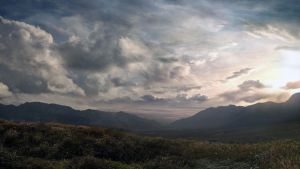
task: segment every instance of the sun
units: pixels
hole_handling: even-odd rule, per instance
[[[299,81],[300,79],[300,51],[294,51],[282,50],[284,51],[280,51],[280,60],[278,64],[269,69],[268,74],[267,72],[265,83],[269,86],[275,89],[277,89],[284,88],[288,82]]]

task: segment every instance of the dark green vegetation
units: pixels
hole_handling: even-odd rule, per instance
[[[101,129],[93,127],[75,126],[56,124],[32,123],[16,123],[4,121],[0,121],[0,168],[7,169],[231,169],[248,169],[252,168],[281,169],[295,169],[300,167],[300,140],[286,140],[252,144],[228,144],[200,142],[189,140],[171,140],[155,137],[145,137],[110,129]]]
[[[111,112],[107,112],[89,109],[80,111],[67,106],[60,105],[54,104],[49,104],[37,102],[33,102],[29,103],[25,103],[18,106],[10,105],[4,105],[0,104],[0,119],[26,121],[54,122],[67,124],[82,125],[91,125],[101,127],[116,128],[120,129],[133,130],[150,130],[157,129],[160,125],[154,121],[141,118],[135,115],[123,112],[116,112],[118,113]]]

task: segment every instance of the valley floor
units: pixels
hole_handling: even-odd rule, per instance
[[[292,139],[271,141],[252,144],[233,144],[202,142],[190,140],[178,139],[166,139],[158,137],[147,137],[110,129],[102,129],[93,127],[38,123],[20,123],[5,121],[0,121],[0,168],[3,169],[251,169],[296,169],[300,168],[300,140],[296,139]]]

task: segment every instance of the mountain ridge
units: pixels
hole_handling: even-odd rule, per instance
[[[286,102],[280,103],[271,102],[259,103],[253,105],[247,106],[234,106],[236,105],[222,106],[213,108],[209,108],[199,112],[194,115],[187,118],[177,120],[169,125],[167,129],[222,129],[232,127],[244,127],[272,125],[275,124],[287,123],[291,121],[300,121],[300,93],[296,93],[289,98]]]
[[[71,107],[63,105],[49,103],[35,102],[27,102],[17,106],[15,105],[8,105],[0,104],[0,118],[6,120],[29,121],[36,121],[55,122],[68,124],[81,125],[89,125],[101,127],[116,128],[128,130],[150,130],[155,129],[160,126],[158,123],[152,120],[145,119],[135,115],[129,113],[123,112],[109,112],[97,110],[90,109],[82,110],[76,110]]]
[[[296,130],[300,123],[300,93],[296,93],[289,98],[286,102],[280,103],[271,102],[259,103],[248,106],[239,106],[233,105],[214,107],[209,108],[199,112],[192,116],[178,120],[168,125],[162,125],[153,120],[148,120],[126,112],[109,112],[91,109],[81,110],[76,110],[71,107],[62,105],[37,102],[28,102],[17,106],[13,105],[6,105],[0,104],[0,119],[22,121],[34,121],[51,122],[80,125],[88,125],[100,127],[122,129],[134,131],[146,134],[166,136],[172,135],[176,137],[188,137],[193,136],[206,139],[214,138],[227,137],[237,136],[246,137],[247,133],[254,134],[257,138],[257,133],[261,139],[265,133],[271,137],[278,135],[286,137],[286,133],[293,134],[298,133]],[[287,128],[294,133],[286,131]],[[280,133],[275,131],[279,129]]]

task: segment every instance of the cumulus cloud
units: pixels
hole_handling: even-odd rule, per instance
[[[0,81],[4,82],[13,92],[28,93],[38,93],[49,92],[66,93],[85,94],[68,76],[68,72],[63,68],[59,57],[54,56],[51,51],[51,47],[53,44],[53,39],[51,35],[39,28],[22,22],[4,19],[5,18],[0,18],[0,38],[2,46],[0,56],[0,63],[2,71],[6,73],[0,73]]]
[[[0,99],[6,98],[7,97],[12,96],[12,93],[10,92],[8,87],[4,84],[0,82]]]

